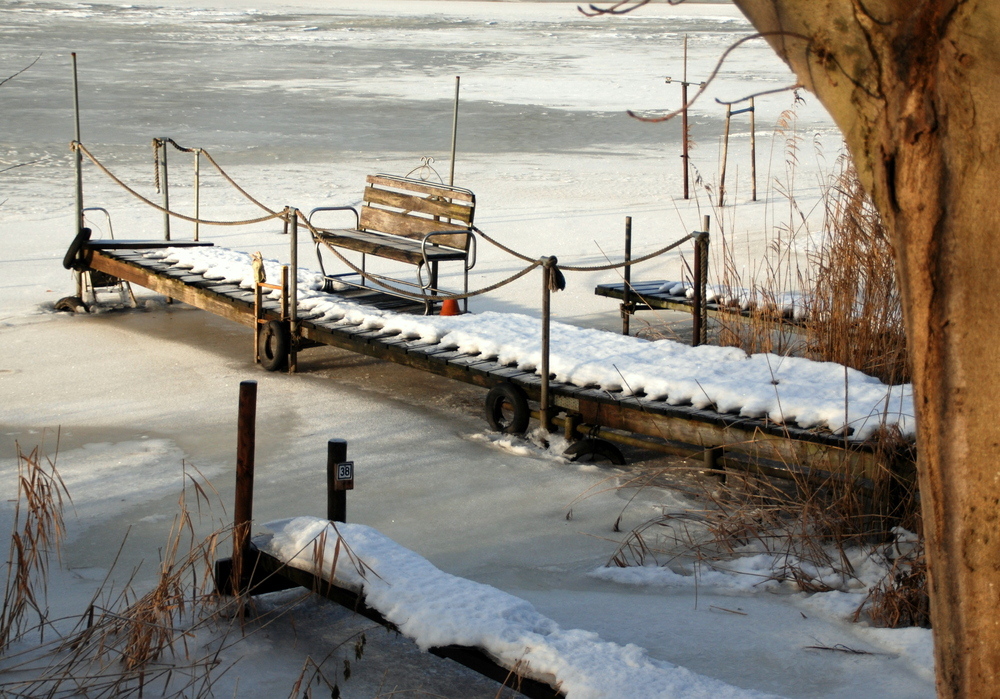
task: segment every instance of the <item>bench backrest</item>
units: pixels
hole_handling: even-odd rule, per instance
[[[450,230],[464,231],[472,227],[475,207],[475,195],[469,190],[400,177],[379,174],[368,176],[360,216],[359,227],[363,230],[374,231],[421,240],[427,233]],[[434,236],[432,243],[463,250],[467,249],[469,236],[464,235],[444,236]]]

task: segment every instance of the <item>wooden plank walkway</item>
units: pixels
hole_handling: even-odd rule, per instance
[[[678,444],[719,467],[753,468],[778,475],[836,474],[873,481],[882,468],[870,443],[853,443],[823,430],[807,430],[762,419],[714,412],[599,388],[552,382],[549,389],[555,407],[579,424],[581,433],[593,425],[643,436],[657,443]],[[409,340],[393,333],[319,319],[306,313],[298,318],[303,346],[328,345],[487,388],[509,381],[518,386],[535,402],[540,399],[540,379],[536,374],[498,363],[495,357],[466,354],[422,340]],[[249,327],[254,327],[253,292],[222,281],[213,281],[145,255],[142,250],[84,248],[84,263],[91,269],[104,272]],[[377,308],[423,313],[423,303],[400,306],[400,299],[373,291],[353,289],[333,295]],[[281,319],[277,301],[266,300],[263,315],[272,321]]]
[[[692,313],[694,308],[694,300],[683,296],[674,296],[658,290],[668,281],[664,280],[631,282],[630,302],[635,305],[634,311],[657,310],[669,310]],[[710,301],[706,306],[708,316],[725,321],[731,321],[741,318],[750,318],[753,314],[753,310],[732,306],[724,306]],[[772,323],[792,329],[802,327],[802,322],[793,318],[788,314],[770,312],[759,316],[756,320]],[[595,295],[625,301],[625,283],[619,282],[598,285],[595,289]]]

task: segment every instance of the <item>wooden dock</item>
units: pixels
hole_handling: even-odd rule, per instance
[[[753,469],[774,475],[791,476],[837,474],[848,478],[874,481],[882,467],[872,444],[851,442],[831,433],[694,408],[600,389],[553,382],[549,383],[553,412],[562,413],[555,423],[562,424],[571,438],[596,434],[617,441],[705,459],[708,467]],[[420,340],[409,340],[390,332],[319,319],[300,311],[296,343],[299,350],[318,345],[327,345],[404,365],[489,389],[504,383],[512,384],[531,401],[539,401],[541,384],[539,375],[498,363],[495,357],[471,355]],[[142,247],[103,246],[97,240],[80,251],[83,265],[250,327],[255,327],[254,291],[229,283],[210,280],[162,260],[146,257]],[[353,289],[335,294],[338,298],[398,312],[422,312],[425,306],[371,290]],[[269,299],[264,301],[263,318],[281,321],[280,303]]]

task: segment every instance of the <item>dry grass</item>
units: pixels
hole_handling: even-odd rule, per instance
[[[12,643],[21,638],[27,629],[29,611],[35,613],[38,625],[32,628],[44,629],[48,618],[47,597],[47,581],[51,555],[59,556],[59,550],[65,531],[63,516],[64,501],[70,501],[68,492],[56,468],[55,460],[41,457],[38,447],[27,454],[17,444],[18,489],[7,564],[3,605],[0,611],[0,655],[4,654]]]
[[[251,614],[243,616],[246,600],[216,596],[213,567],[220,550],[231,537],[231,529],[225,526],[203,537],[196,534],[198,524],[187,502],[189,492],[195,492],[196,512],[210,516],[212,500],[218,495],[206,479],[185,467],[185,485],[152,588],[143,594],[135,594],[136,569],[122,583],[114,581],[114,563],[83,614],[70,618],[50,619],[44,602],[51,555],[56,554],[63,535],[63,505],[70,497],[51,460],[39,456],[38,450],[18,455],[19,488],[2,618],[6,634],[1,655],[0,697],[215,697],[214,685],[235,666],[233,647],[283,617],[302,597],[290,599],[266,614],[250,606]],[[327,678],[322,665],[307,658],[299,677],[290,683],[294,696],[310,696]],[[350,660],[345,655],[343,667],[317,696],[328,696],[350,677]],[[336,646],[323,663],[352,642],[355,662],[361,658],[365,642],[363,633]],[[29,623],[29,611],[39,618]]]

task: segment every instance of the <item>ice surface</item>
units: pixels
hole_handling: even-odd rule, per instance
[[[689,78],[701,81],[733,38],[751,30],[728,6],[656,4],[624,18],[583,19],[573,3],[281,0],[251,10],[237,0],[166,0],[152,4],[86,4],[56,0],[15,0],[0,4],[0,77],[8,76],[41,55],[37,65],[0,87],[0,168],[29,163],[0,174],[0,479],[5,504],[13,495],[13,443],[53,445],[55,426],[62,426],[59,466],[78,499],[68,519],[71,542],[50,588],[53,616],[81,614],[128,531],[119,569],[124,576],[141,563],[136,584],[150,585],[188,463],[211,475],[225,503],[231,501],[236,387],[246,377],[259,380],[256,518],[260,521],[325,510],[321,480],[327,438],[346,437],[361,474],[347,510],[350,520],[375,527],[446,572],[486,583],[524,599],[562,628],[581,628],[621,647],[637,644],[656,660],[752,690],[796,697],[907,699],[934,696],[930,640],[926,631],[881,631],[845,622],[835,597],[619,584],[587,575],[606,562],[621,535],[611,528],[627,502],[623,532],[662,512],[692,506],[672,490],[614,490],[632,475],[582,466],[483,433],[480,392],[356,357],[314,350],[302,354],[303,375],[277,376],[254,371],[248,330],[140,292],[141,311],[82,317],[52,314],[52,301],[73,292],[72,276],[60,264],[74,231],[70,50],[79,53],[83,141],[117,173],[155,201],[149,140],[156,135],[207,148],[235,179],[272,208],[358,203],[365,175],[378,171],[405,174],[430,154],[447,178],[454,75],[462,76],[456,183],[477,192],[477,226],[528,256],[557,255],[563,264],[601,264],[621,256],[624,216],[633,216],[634,255],[646,254],[701,226],[702,215],[739,240],[736,265],[752,277],[770,225],[782,222],[810,237],[818,226],[795,219],[770,183],[779,180],[804,201],[815,195],[840,146],[836,128],[810,96],[798,112],[799,142],[792,169],[784,134],[773,132],[777,118],[793,101],[789,93],[756,100],[761,201],[750,202],[747,122],[734,118],[726,208],[713,207],[724,108],[712,101],[794,81],[762,41],[744,44],[692,112],[696,180],[691,201],[680,199],[680,124],[643,124],[626,117],[625,109],[664,110],[678,106],[680,66],[682,37],[689,36]],[[233,648],[229,661],[243,660],[215,686],[218,696],[286,696],[307,652],[342,642],[339,611],[307,601],[289,625],[274,625]],[[593,296],[594,285],[619,280],[613,273],[574,273],[552,303],[557,320],[583,327],[618,327],[617,302]],[[119,238],[161,237],[161,217],[85,166],[84,203],[109,208]],[[366,659],[354,666],[358,696],[376,696],[384,667],[406,670],[393,681],[403,690],[444,671],[391,644],[366,678]],[[225,247],[288,261],[288,239],[267,226],[201,229],[202,237]],[[208,218],[236,220],[260,215],[202,162],[201,211]],[[538,315],[540,279],[532,275],[473,303],[472,310]],[[191,156],[171,151],[171,203],[182,212],[193,212]],[[476,288],[506,278],[521,264],[484,245],[470,283]],[[633,270],[633,279],[682,279],[691,250],[679,249]],[[817,640],[888,653],[863,657],[803,650]],[[495,688],[460,689],[451,675],[433,693],[493,697]],[[101,238],[109,233],[103,215],[93,212],[87,222]],[[445,266],[442,284],[457,289],[462,280]],[[202,529],[230,517],[217,506]],[[174,222],[174,237],[191,237],[191,225]],[[306,265],[310,246],[303,240],[298,257]],[[7,527],[12,511],[4,504],[0,524]],[[410,274],[387,263],[378,272]],[[710,607],[742,609],[746,617]]]

